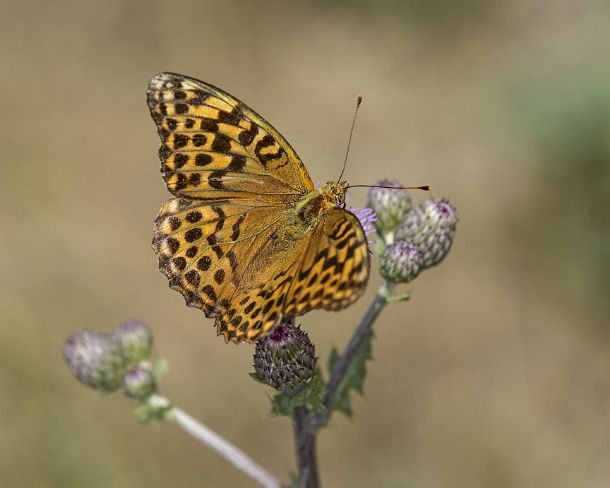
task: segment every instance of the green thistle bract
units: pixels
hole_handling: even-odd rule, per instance
[[[380,273],[386,280],[395,283],[406,283],[411,281],[418,276],[423,266],[423,255],[421,250],[411,242],[407,241],[398,241],[386,247],[380,256]]]
[[[120,346],[123,354],[129,363],[134,364],[148,359],[152,351],[153,341],[153,334],[149,327],[142,323],[136,320],[131,320],[119,325],[116,329],[113,335],[114,339]]]
[[[124,378],[124,388],[126,396],[142,401],[157,391],[157,388],[154,376],[152,372],[148,367],[138,366],[127,372]]]
[[[368,193],[367,206],[373,210],[376,216],[376,220],[375,225],[381,237],[392,231],[398,225],[402,218],[412,207],[411,197],[408,191],[404,189],[376,188],[371,188]],[[385,187],[390,186],[397,187],[402,186],[396,181],[386,179],[378,182],[377,184]]]
[[[82,331],[69,336],[64,345],[64,356],[69,367],[78,380],[92,388],[108,392],[117,391],[122,385],[126,366],[126,362],[120,347],[113,338],[105,334],[89,331]]]

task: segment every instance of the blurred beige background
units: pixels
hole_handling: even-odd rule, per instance
[[[118,395],[101,396],[74,381],[60,354],[64,337],[80,328],[109,331],[126,318],[139,318],[154,328],[157,349],[172,365],[161,387],[175,402],[230,439],[283,479],[295,469],[289,420],[269,418],[268,392],[249,378],[252,347],[224,345],[200,311],[184,307],[182,296],[169,289],[150,248],[151,223],[167,194],[159,174],[158,139],[145,102],[145,86],[153,74],[167,69],[203,79],[232,92],[270,120],[296,148],[318,184],[339,174],[356,95],[364,96],[346,177],[355,185],[391,176],[407,184],[432,184],[435,196],[448,196],[461,214],[457,239],[448,260],[411,284],[412,302],[390,306],[382,315],[364,397],[356,398],[354,421],[337,416],[319,440],[322,477],[327,487],[593,487],[610,487],[609,205],[610,201],[610,7],[606,1],[449,0],[292,2],[26,1],[0,0],[1,115],[0,120],[1,194],[0,395],[0,487],[133,487],[256,486],[172,425],[142,427],[132,418],[132,404]],[[325,363],[331,345],[342,346],[380,283],[375,276],[365,298],[343,313],[314,313],[301,318]],[[352,189],[349,203],[363,206],[366,191]]]

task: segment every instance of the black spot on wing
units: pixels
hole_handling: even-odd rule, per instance
[[[209,298],[212,302],[216,302],[217,300],[217,296],[214,290],[214,289],[211,285],[207,285],[202,288],[202,293],[208,296]]]
[[[217,189],[224,189],[224,184],[222,180],[222,179],[226,174],[227,173],[223,170],[216,170],[218,171],[213,171],[208,177],[208,182],[211,187]]]
[[[202,231],[200,228],[194,227],[196,228],[189,229],[184,235],[187,242],[191,243],[196,241],[202,237]]]
[[[240,117],[237,115],[233,113],[224,111],[225,110],[220,110],[218,114],[218,120],[219,122],[232,125],[237,126],[239,125]]]
[[[195,165],[198,166],[205,166],[213,162],[213,157],[210,155],[205,153],[200,153],[195,156]]]
[[[180,242],[176,239],[171,237],[166,240],[169,249],[172,254],[174,254],[178,251],[180,247]]]
[[[183,134],[175,134],[174,137],[174,147],[178,149],[179,149],[186,146],[187,145],[189,141],[189,137],[187,135]]]
[[[195,147],[199,147],[205,145],[207,141],[207,137],[204,134],[198,133],[194,135],[193,134],[192,140],[193,144]]]
[[[242,171],[246,164],[246,159],[244,156],[240,155],[233,155],[230,163],[226,170],[231,171],[237,172]]]
[[[200,277],[199,273],[195,270],[190,270],[184,275],[186,280],[192,285],[195,287],[198,287],[200,282]]]
[[[222,133],[217,133],[214,138],[214,141],[212,142],[211,149],[216,152],[225,153],[229,152],[231,149],[231,139],[226,135]]]
[[[174,157],[174,165],[176,169],[178,169],[182,167],[189,161],[189,157],[187,154],[181,153],[176,153]]]
[[[212,261],[210,257],[206,255],[199,259],[197,263],[197,267],[202,271],[207,271],[211,267]]]
[[[183,103],[176,103],[174,107],[175,109],[176,114],[182,115],[188,113],[189,110],[188,105],[187,105]]]
[[[206,118],[202,118],[200,124],[200,129],[205,132],[209,132],[214,133],[218,132],[218,123],[213,119]]]
[[[190,211],[192,212],[187,213],[185,218],[187,222],[192,223],[196,223],[202,219],[202,214],[201,212],[197,210]]]

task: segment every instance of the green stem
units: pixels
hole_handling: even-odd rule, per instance
[[[337,362],[326,385],[324,399],[324,405],[330,411],[337,391],[344,377],[360,347],[369,335],[376,319],[387,302],[387,297],[390,296],[392,286],[387,284],[381,287],[355,332],[352,336],[339,360]]]
[[[320,488],[316,450],[317,430],[311,425],[310,414],[306,407],[302,406],[294,409],[293,416],[293,424],[300,484],[300,488]]]
[[[347,345],[344,352],[336,364],[326,385],[323,402],[329,413],[338,390],[347,372],[359,349],[371,332],[372,327],[384,306],[391,300],[391,293],[394,285],[386,282],[379,290],[373,301]],[[300,481],[303,488],[320,488],[316,455],[316,446],[317,428],[326,422],[329,414],[315,414],[310,412],[304,407],[297,407],[293,413],[293,423]]]

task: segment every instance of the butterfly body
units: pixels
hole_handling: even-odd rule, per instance
[[[363,292],[369,276],[369,261],[366,237],[357,218],[343,207],[348,183],[330,181],[316,190],[304,165],[287,141],[262,117],[231,95],[204,82],[173,73],[162,73],[152,78],[147,92],[148,104],[161,139],[160,156],[162,173],[168,189],[175,197],[165,202],[154,224],[153,248],[159,257],[159,267],[169,280],[170,287],[181,292],[188,305],[202,309],[208,317],[215,318],[218,333],[231,342],[252,341],[271,330],[283,317],[298,315],[317,308],[337,311],[355,301]]]

